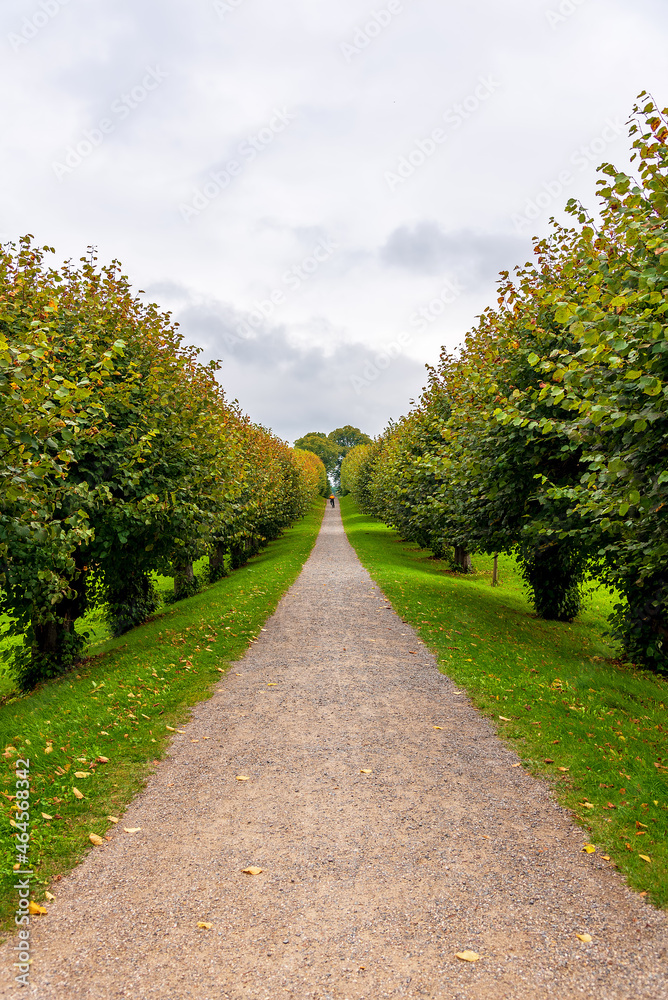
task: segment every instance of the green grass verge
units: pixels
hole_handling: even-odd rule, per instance
[[[241,656],[297,576],[315,543],[325,506],[319,501],[308,515],[240,569],[194,597],[170,606],[152,621],[115,640],[107,640],[95,648],[95,653],[74,671],[0,708],[0,799],[2,803],[0,897],[0,929],[7,931],[12,925],[17,902],[14,871],[16,830],[10,825],[14,814],[15,764],[18,757],[30,759],[30,865],[34,872],[33,898],[42,899],[46,887],[81,860],[90,847],[89,833],[104,836],[111,824],[107,816],[120,817],[130,800],[140,791],[171,738],[171,731],[188,718],[190,707],[208,697],[230,663]],[[74,787],[84,796],[76,799]]]
[[[605,589],[591,585],[586,609],[572,625],[543,621],[534,616],[513,558],[499,557],[501,586],[491,587],[492,557],[475,557],[473,576],[455,575],[430,554],[405,541],[381,522],[361,514],[350,497],[343,497],[340,504],[347,534],[359,557],[401,617],[411,625],[437,657],[442,670],[467,692],[475,706],[493,721],[501,737],[514,748],[529,771],[550,781],[561,804],[570,809],[599,856],[607,854],[635,890],[645,893],[655,905],[668,908],[668,753],[666,742],[667,680],[619,661],[617,651],[605,636],[612,597]]]

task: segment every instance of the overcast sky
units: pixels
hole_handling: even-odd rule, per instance
[[[0,12],[2,131],[1,239],[12,240],[30,231],[65,260],[95,245],[103,262],[119,258],[132,283],[179,320],[185,339],[223,361],[222,384],[252,417],[290,441],[304,433],[353,423],[372,435],[409,409],[443,343],[455,347],[495,295],[496,274],[530,259],[532,235],[543,235],[571,196],[595,208],[596,165],[605,160],[628,165],[627,118],[641,89],[668,106],[668,7],[665,0],[335,0],[3,0]]]

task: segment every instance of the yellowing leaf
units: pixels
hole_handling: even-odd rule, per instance
[[[638,856],[647,863],[651,863],[651,858],[648,856],[643,854],[639,854]]]
[[[591,936],[590,935],[585,933],[586,934],[576,934],[576,937],[581,941],[585,943],[589,943],[593,940]]]
[[[72,790],[75,797],[80,800],[84,798],[84,796],[82,792],[75,787],[74,786]]]
[[[470,962],[474,962],[480,960],[480,956],[478,953],[468,950],[456,953],[457,958],[463,961]]]
[[[214,926],[212,925],[214,924],[206,922],[202,921],[197,922],[197,927],[203,929],[210,929]]]
[[[45,895],[46,899],[51,902],[52,901],[54,901],[56,897],[50,892],[46,890]]]
[[[583,851],[587,853],[587,854],[591,854],[595,852],[596,850],[595,846],[591,844],[588,844],[583,847]]]
[[[43,819],[48,820],[52,820],[53,818],[53,816],[42,812],[41,815]]]
[[[437,730],[441,730],[444,728],[440,726],[433,726],[433,729]]]
[[[47,745],[49,746],[46,746],[44,752],[45,754],[49,754],[53,752],[53,748],[51,745]]]
[[[499,719],[503,721],[511,721],[511,719],[503,716],[501,715],[499,715]]]
[[[74,776],[78,778],[86,778],[90,776],[90,772],[76,771],[78,772],[75,772]]]
[[[569,767],[564,767],[560,766],[559,768],[558,766],[558,770],[562,772],[566,772],[569,771]]]
[[[103,838],[93,833],[92,832],[89,836],[90,842],[96,846],[100,846],[106,844]]]
[[[173,732],[175,731],[174,728],[168,725],[166,725],[166,729]]]
[[[511,767],[516,768],[516,767],[520,767],[522,766],[521,762],[519,762],[512,764]]]
[[[361,768],[360,773],[365,774],[370,774],[372,773],[372,769],[362,769]]]
[[[608,855],[602,855],[602,859],[608,861],[610,860],[610,856]]]
[[[124,827],[124,831],[128,833],[133,833],[140,832],[142,828],[128,828]]]
[[[252,875],[256,875],[260,874],[264,870],[259,867],[254,866],[250,866],[242,870],[243,873]]]
[[[41,906],[33,901],[29,901],[29,913],[33,915],[44,915],[48,913],[47,909]]]
[[[241,781],[244,782],[250,780],[250,778],[246,776],[241,775],[237,775],[236,778],[237,781]]]
[[[109,758],[105,756],[99,756],[96,758],[99,763],[107,763],[109,762]]]

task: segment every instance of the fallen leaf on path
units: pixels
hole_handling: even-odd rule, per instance
[[[417,655],[417,652],[415,651],[410,651],[408,652],[412,655]]]
[[[54,901],[56,897],[51,893],[49,891],[45,891],[45,896],[48,901]]]
[[[593,854],[596,850],[595,846],[591,844],[586,844],[583,848],[582,850],[588,854]]]
[[[140,832],[142,828],[128,828],[124,827],[124,831],[127,833],[133,833]]]
[[[643,860],[648,863],[651,863],[651,859],[649,856],[642,854],[637,855]]]
[[[457,958],[463,961],[470,962],[474,962],[480,960],[480,956],[478,953],[468,950],[456,953]]]
[[[513,768],[520,767],[523,765],[519,762],[511,765]]]
[[[74,786],[72,790],[75,797],[80,800],[84,798],[84,795],[75,787]]]
[[[107,817],[108,821],[109,821],[115,824],[116,824],[120,821],[115,817],[110,815]]]
[[[213,924],[208,922],[199,921],[197,924],[197,927],[203,929],[211,929],[213,926]]]
[[[585,933],[586,934],[576,934],[576,937],[581,941],[585,943],[589,943],[593,940],[591,936],[590,935]]]
[[[610,856],[608,855],[604,855],[603,854],[602,859],[608,861],[610,860]]]
[[[246,776],[241,775],[237,775],[236,778],[237,781],[242,781],[242,782],[250,780],[250,778]]]
[[[360,773],[365,774],[370,774],[372,773],[372,769],[362,769],[361,768]]]
[[[441,730],[444,728],[440,726],[433,726],[433,729],[437,730]]]
[[[48,820],[52,820],[53,818],[53,816],[42,812],[41,815],[43,819]]]
[[[29,901],[29,913],[33,915],[44,915],[48,913],[47,909],[41,906],[33,901]]]
[[[103,838],[93,833],[89,835],[90,842],[96,846],[102,846],[105,842]]]
[[[242,870],[242,873],[253,875],[259,875],[264,870],[259,867],[254,866],[250,866]]]

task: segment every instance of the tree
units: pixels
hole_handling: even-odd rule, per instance
[[[328,475],[335,471],[338,460],[339,452],[339,448],[336,443],[332,441],[329,436],[321,432],[310,432],[294,442],[294,448],[301,450],[310,451],[319,457],[322,461]]]

